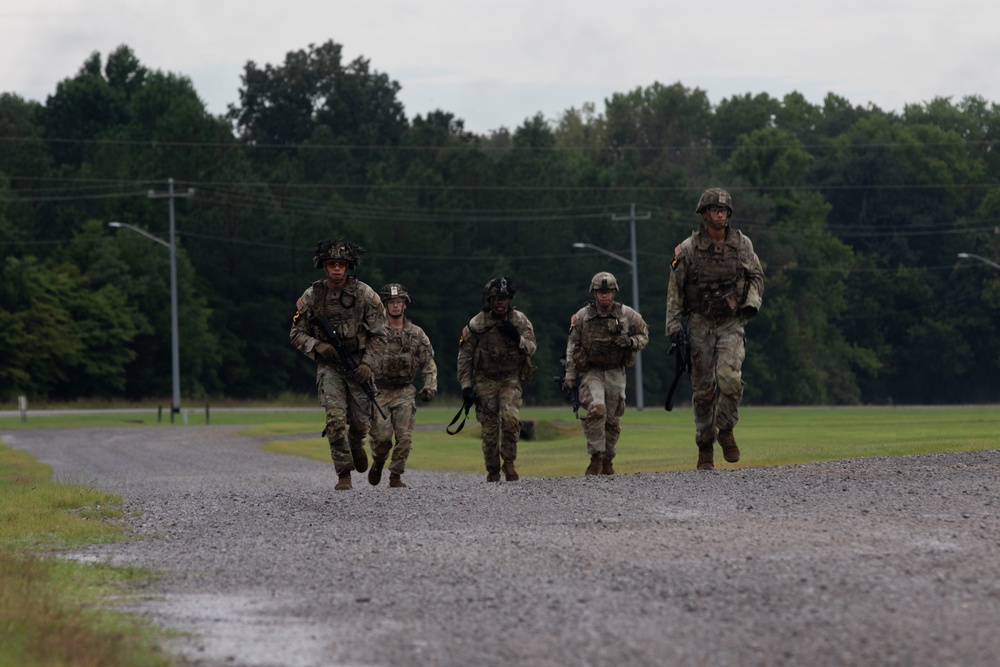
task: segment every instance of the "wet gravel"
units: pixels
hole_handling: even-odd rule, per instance
[[[515,483],[485,484],[484,475],[407,471],[408,489],[373,488],[357,473],[353,492],[332,492],[335,477],[330,464],[262,452],[258,440],[237,436],[233,426],[24,431],[2,434],[6,442],[53,466],[58,476],[125,495],[128,525],[138,539],[85,549],[78,557],[164,571],[135,609],[163,627],[184,631],[166,647],[198,665],[292,666],[349,665],[919,665],[996,665],[1000,648],[1000,451],[866,459],[788,467],[618,475],[611,478],[525,478]]]

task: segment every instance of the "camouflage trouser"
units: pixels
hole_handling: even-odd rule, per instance
[[[732,430],[739,420],[738,410],[743,394],[743,386],[741,369],[745,356],[745,334],[743,320],[733,319],[718,323],[693,314],[689,321],[689,332],[692,358],[691,379],[693,390],[693,409],[696,428],[696,442],[701,445],[711,445],[714,441],[714,430]]]
[[[625,410],[625,398],[626,376],[624,369],[614,369],[608,370],[590,369],[581,375],[579,389],[580,403],[588,411],[582,423],[587,443],[588,454],[592,456],[602,452],[606,461],[615,457],[620,432],[620,418]]]
[[[326,410],[326,435],[329,442],[331,455],[338,475],[346,471],[354,470],[352,448],[363,447],[364,441],[368,433],[373,405],[358,383],[332,368],[320,367],[317,379],[320,403]]]
[[[412,446],[412,432],[415,426],[416,405],[415,400],[416,391],[412,383],[402,387],[388,388],[380,388],[377,400],[389,419],[384,419],[376,412],[373,417],[370,435],[371,448],[373,457],[385,459],[392,449],[392,457],[388,468],[391,473],[403,474]],[[393,448],[393,438],[395,434],[395,448]]]
[[[519,410],[522,404],[522,389],[519,379],[515,376],[503,379],[477,379],[474,386],[477,394],[476,407],[476,417],[482,428],[482,448],[487,472],[500,472],[501,461],[513,463],[517,455],[517,445],[520,433]]]

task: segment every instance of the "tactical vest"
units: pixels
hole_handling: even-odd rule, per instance
[[[523,355],[516,343],[499,331],[497,327],[491,324],[484,332],[477,332],[479,340],[473,359],[473,367],[477,375],[496,378],[511,375],[518,375]]]
[[[366,338],[361,335],[364,318],[365,303],[358,296],[358,286],[356,280],[348,279],[341,291],[339,297],[333,297],[326,284],[324,279],[313,284],[316,289],[316,303],[314,307],[316,312],[325,314],[340,337],[352,353],[363,352],[366,346]]]
[[[600,314],[593,305],[588,306],[583,322],[578,324],[581,331],[581,343],[574,349],[574,361],[581,370],[596,368],[604,370],[624,367],[627,350],[614,343],[617,336],[629,334],[627,321],[623,318],[621,306],[617,303],[614,309],[606,315]]]
[[[685,305],[689,312],[696,313],[717,321],[735,316],[740,306],[744,302],[748,285],[739,255],[739,246],[728,243],[709,243],[705,248],[696,240],[690,244],[691,255],[684,290]]]
[[[416,355],[414,336],[406,328],[396,329],[389,327],[387,331],[386,351],[382,359],[378,380],[390,386],[402,386],[412,383],[417,373],[419,364]]]

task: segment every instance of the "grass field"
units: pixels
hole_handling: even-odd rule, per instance
[[[851,458],[1000,448],[1000,407],[994,406],[955,407],[841,408],[745,408],[736,432],[744,457],[739,464],[728,464],[716,457],[717,468],[788,465]],[[693,469],[697,456],[692,415],[687,409],[626,411],[615,467],[621,473]],[[582,432],[570,408],[528,408],[521,411],[521,419],[534,421],[538,439],[520,442],[517,469],[526,476],[579,476],[589,461]],[[455,408],[419,409],[418,425],[432,430],[417,430],[408,467],[479,472],[484,470],[479,441],[480,431],[473,414],[461,433],[451,437],[443,429],[454,415]],[[272,422],[245,429],[248,435],[273,438],[264,448],[273,451],[329,461],[328,446],[318,433],[322,428],[322,413],[317,408],[317,415],[299,415],[313,425],[312,439],[301,421]]]

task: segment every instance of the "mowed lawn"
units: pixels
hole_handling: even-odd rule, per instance
[[[759,408],[750,406],[742,408],[740,422],[735,432],[743,454],[738,464],[725,463],[717,446],[716,469],[786,465],[851,458],[994,449],[1000,448],[1000,406]],[[670,413],[661,409],[627,410],[622,419],[623,426],[615,466],[619,473],[650,472],[692,469],[697,457],[691,408],[677,407]],[[580,425],[569,408],[523,408],[521,420],[533,422],[536,438],[520,442],[517,469],[523,476],[581,476],[589,460]],[[444,431],[458,408],[418,408],[418,424],[408,468],[480,472],[484,470],[474,410],[462,431],[453,437]],[[275,422],[246,429],[247,435],[275,437],[264,448],[273,451],[330,461],[327,443],[319,435],[323,425],[322,410],[318,407],[314,418],[303,417],[315,426],[310,433],[301,423]]]

